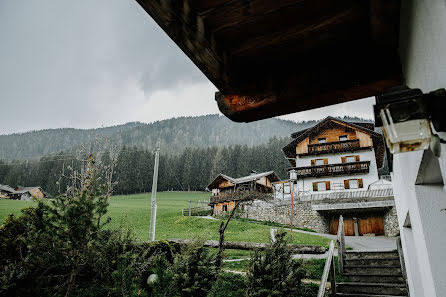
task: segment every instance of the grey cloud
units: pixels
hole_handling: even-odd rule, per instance
[[[109,121],[111,115],[106,111],[113,108],[112,104],[123,105],[127,99],[116,95],[124,90],[129,81],[137,81],[147,96],[161,89],[172,88],[185,83],[189,84],[198,83],[207,80],[204,76],[134,0],[84,0],[80,1],[44,0],[19,1],[15,0],[2,0],[0,4],[0,103],[1,109],[21,110],[21,121],[15,120],[15,116],[6,115],[7,119],[0,126],[0,133],[64,126],[81,123],[93,125],[102,120]]]

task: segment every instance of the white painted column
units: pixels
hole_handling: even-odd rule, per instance
[[[446,296],[446,211],[440,210],[446,207],[446,193],[442,184],[433,184],[415,185],[424,151],[394,155],[394,172],[393,176],[395,200],[397,211],[409,285],[410,295],[416,297],[441,297]],[[425,93],[441,88],[446,88],[446,0],[406,0],[401,2],[400,51],[403,72],[408,88],[419,88]],[[442,145],[442,156],[435,160],[441,166],[440,175],[446,181],[446,146]],[[411,227],[403,227],[408,212],[410,216]]]

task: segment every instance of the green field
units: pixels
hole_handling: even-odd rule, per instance
[[[220,224],[220,220],[212,220],[195,217],[182,216],[181,209],[188,206],[188,200],[195,202],[199,200],[204,200],[209,198],[209,193],[195,192],[161,192],[157,194],[157,218],[156,239],[180,238],[201,239],[207,239],[218,240],[218,228]],[[122,225],[130,227],[138,240],[147,240],[148,234],[150,215],[150,193],[140,194],[120,196],[113,196],[110,200],[110,205],[108,209],[108,214],[112,219],[110,228],[118,228]],[[230,222],[225,234],[227,241],[268,242],[270,226],[247,222],[237,221],[235,220]],[[34,202],[0,199],[0,222],[3,222],[6,216],[12,213],[16,215],[20,215],[20,210],[25,207],[32,206]],[[293,234],[293,243],[315,245],[320,245],[328,247],[329,239],[313,235],[298,233]]]

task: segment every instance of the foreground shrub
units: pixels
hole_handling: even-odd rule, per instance
[[[219,276],[207,296],[210,297],[245,297],[247,288],[246,285],[246,279],[245,275],[223,272]]]
[[[208,249],[204,247],[202,242],[196,242],[190,245],[180,254],[175,258],[172,266],[170,267],[169,272],[172,278],[172,285],[178,289],[178,295],[184,297],[203,296],[207,296],[208,293],[216,280],[218,275],[215,265],[215,258],[210,254]]]
[[[276,236],[277,241],[269,245],[265,250],[261,251],[257,250],[251,255],[251,259],[249,263],[247,278],[247,283],[248,295],[257,297],[270,296],[294,296],[299,297],[302,293],[302,287],[301,280],[304,275],[299,262],[292,259],[292,253],[287,245],[284,232],[279,232]]]
[[[133,265],[129,265],[137,251],[129,232],[106,230],[109,219],[103,219],[107,209],[110,190],[109,184],[101,184],[96,163],[90,154],[82,177],[75,179],[80,186],[78,190],[72,189],[70,195],[60,196],[51,201],[38,201],[37,206],[24,210],[22,216],[16,218],[12,216],[8,217],[5,224],[0,228],[0,237],[1,241],[0,256],[2,267],[0,271],[0,295],[5,296],[131,296],[139,290],[135,277],[138,272]],[[121,277],[116,279],[116,270]]]

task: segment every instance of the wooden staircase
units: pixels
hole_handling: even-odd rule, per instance
[[[399,255],[397,250],[392,251],[364,251],[360,252],[354,251],[348,251],[345,253],[343,277],[345,282],[336,283],[336,292],[335,296],[379,297],[388,296],[408,296],[406,283],[402,273]]]
[[[386,251],[346,251],[345,246],[344,226],[342,217],[340,215],[337,240],[339,271],[344,281],[336,283],[334,259],[334,245],[333,241],[331,242],[325,267],[317,297],[325,297],[327,292],[326,285],[329,278],[331,284],[328,296],[332,297],[341,296],[348,297],[389,297],[408,296],[407,284],[402,270],[405,266],[400,262],[404,260],[398,251],[400,248],[400,242],[398,241],[398,250]]]

